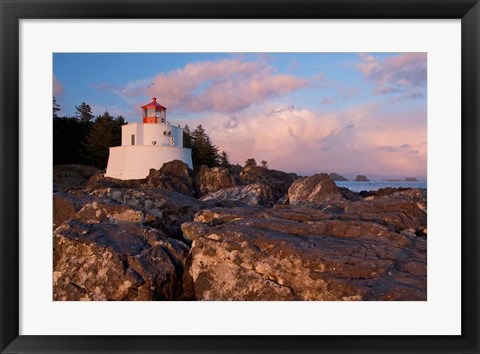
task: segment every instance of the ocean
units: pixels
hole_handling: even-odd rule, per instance
[[[346,181],[335,181],[338,187],[345,187],[355,192],[377,190],[381,188],[389,187],[398,188],[427,188],[427,182],[425,181],[414,182],[396,181],[370,181],[366,182]]]

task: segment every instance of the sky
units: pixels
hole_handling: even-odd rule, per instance
[[[75,106],[85,102],[91,106],[95,116],[107,111],[114,115],[123,115],[129,123],[141,122],[141,106],[151,101],[152,97],[167,108],[167,120],[173,124],[188,125],[192,130],[201,123],[216,146],[227,152],[232,163],[244,163],[247,158],[253,157],[259,162],[266,159],[270,168],[307,175],[323,172],[336,172],[350,178],[360,174],[375,178],[402,178],[409,177],[426,178],[427,170],[427,53],[403,53],[54,53],[53,58],[53,94],[61,108],[59,115],[75,116]]]

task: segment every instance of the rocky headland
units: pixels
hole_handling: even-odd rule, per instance
[[[203,167],[196,173],[179,161],[171,161],[142,180],[122,181],[103,177],[98,171],[82,185],[76,183],[74,189],[57,191],[53,193],[53,291],[55,300],[412,300],[427,300],[427,205],[426,190],[385,188],[375,192],[356,193],[344,188],[338,188],[330,176],[322,173],[302,178],[296,175],[256,166],[247,166],[237,173],[221,167]]]

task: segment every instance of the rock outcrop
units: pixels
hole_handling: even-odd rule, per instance
[[[146,179],[126,180],[122,180],[104,176],[104,173],[98,172],[89,179],[87,183],[86,190],[89,191],[93,191],[97,189],[108,188],[140,188],[145,183]]]
[[[232,187],[236,185],[235,179],[233,175],[225,168],[221,167],[215,167],[209,168],[206,166],[201,166],[201,168],[197,175],[197,179],[199,195],[202,196],[223,189]]]
[[[55,230],[53,237],[54,267],[53,272],[53,286],[54,300],[142,300],[170,300],[189,299],[193,298],[191,278],[186,270],[189,248],[181,242],[168,237],[161,232],[138,224],[128,222],[119,224],[101,223],[89,224],[74,220],[70,220]]]
[[[333,199],[337,199],[341,197],[338,189],[334,181],[325,173],[321,173],[308,177],[296,180],[290,187],[288,190],[289,205],[313,205],[322,203]]]
[[[413,233],[420,232],[426,227],[427,215],[425,211],[414,201],[401,199],[387,198],[379,198],[377,199],[359,201],[346,204],[343,212],[339,217],[340,220],[358,220],[374,222],[386,226],[393,231],[399,232],[406,229],[410,229]]]
[[[336,220],[334,215],[316,209],[288,207],[282,207],[253,212],[249,209],[235,209],[217,208],[210,211],[200,211],[192,222],[183,225],[184,233],[193,239],[191,272],[196,299],[211,300],[426,300],[426,238],[412,235],[393,232],[386,226],[373,222],[357,220],[343,221]]]
[[[144,211],[151,215],[157,217],[157,222],[150,225],[161,229],[169,235],[174,238],[182,239],[181,228],[182,223],[193,219],[195,213],[207,205],[198,200],[180,193],[172,192],[162,189],[119,189],[107,188],[97,190],[91,193],[95,196],[108,198],[114,201],[134,207]]]
[[[205,201],[214,201],[219,204],[225,206],[273,206],[275,199],[274,194],[270,186],[263,183],[256,183],[243,186],[237,186],[220,190],[203,196],[200,200]]]
[[[194,183],[194,171],[189,168],[187,164],[179,160],[174,160],[164,164],[159,170],[151,169],[149,174],[146,179],[146,186],[149,188],[157,188],[180,193],[190,196],[195,197],[197,194]]]
[[[83,195],[79,196],[71,194],[63,193],[55,193],[53,196],[53,229],[59,226],[64,222],[68,220],[76,218],[76,213],[86,204],[93,201],[95,199],[88,195]]]
[[[273,194],[273,197],[275,201],[283,197],[287,194],[289,188],[294,181],[299,178],[295,173],[287,173],[258,166],[249,166],[244,166],[239,175],[239,179],[242,184],[262,183],[269,186]]]
[[[332,178],[325,174],[301,178],[255,166],[244,168],[237,182],[250,183],[225,187],[237,183],[225,168],[203,168],[197,176],[183,162],[174,161],[151,173],[146,180],[126,181],[105,178],[99,174],[91,177],[88,187],[53,195],[54,300],[426,300],[427,230],[427,193],[426,189],[386,188],[376,191],[355,193],[346,188],[338,188]],[[209,192],[198,200],[192,196]]]

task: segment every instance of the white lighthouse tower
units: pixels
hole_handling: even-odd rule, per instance
[[[165,163],[174,160],[180,160],[184,162],[192,169],[192,162],[191,149],[183,147],[183,129],[179,127],[173,126],[166,121],[166,108],[157,102],[155,96],[150,103],[141,107],[143,111],[143,123],[130,123],[122,126],[122,133],[121,146],[111,147],[107,168],[105,176],[124,180],[133,179],[140,179],[144,178],[148,175],[151,168],[158,169]]]

